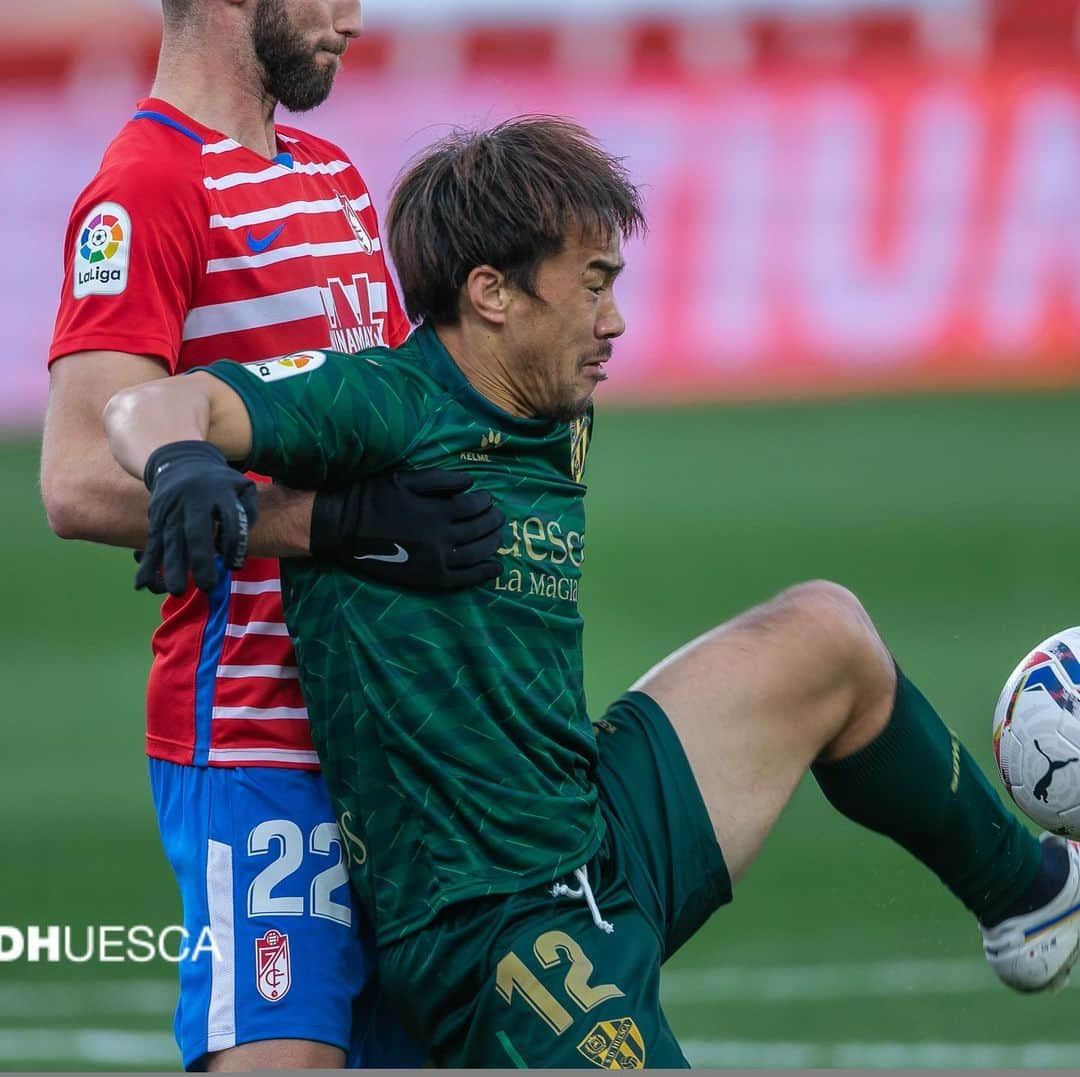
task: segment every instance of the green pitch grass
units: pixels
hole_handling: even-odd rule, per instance
[[[584,603],[589,697],[594,714],[658,657],[703,630],[799,579],[829,576],[858,592],[905,668],[990,769],[990,716],[1001,682],[1021,655],[1048,632],[1080,621],[1080,499],[1074,495],[1077,393],[1010,397],[938,398],[600,414],[589,467],[590,501]],[[1022,999],[999,988],[982,965],[976,926],[933,879],[897,849],[834,815],[810,782],[800,790],[737,896],[669,966],[666,988],[670,1020],[700,1065],[1065,1065],[1079,1057],[1075,995]],[[0,773],[0,924],[163,925],[177,922],[178,905],[156,835],[142,751],[142,696],[157,599],[133,592],[130,553],[58,541],[45,526],[36,488],[36,444],[11,440],[0,445],[1,565],[0,645],[5,721]],[[0,1068],[170,1068],[171,965],[31,963],[0,961]]]

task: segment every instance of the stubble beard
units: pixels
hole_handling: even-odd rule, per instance
[[[588,407],[592,399],[592,393],[583,398],[571,397],[569,393],[563,398],[554,402],[538,417],[559,423],[570,422],[582,417],[587,413]]]
[[[592,400],[593,391],[581,398],[575,386],[564,385],[559,394],[544,410],[538,417],[560,423],[573,421],[582,417],[587,413],[589,405]]]
[[[560,395],[548,406],[540,417],[557,422],[570,422],[583,417],[587,412],[595,390],[589,392],[583,397],[579,396],[573,384],[562,385]],[[613,349],[610,343],[606,343],[594,352],[580,358],[577,370],[582,371],[588,363],[599,358],[610,359]],[[607,380],[605,374],[600,380]]]
[[[284,0],[258,0],[252,22],[252,43],[255,55],[262,69],[263,86],[267,94],[293,112],[308,111],[323,103],[330,94],[338,65],[321,65],[316,62],[315,51],[305,43],[289,22]]]

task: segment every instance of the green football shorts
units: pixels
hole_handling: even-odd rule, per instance
[[[579,893],[555,895],[545,886],[448,906],[429,926],[379,951],[380,978],[388,997],[410,999],[400,1019],[437,1065],[445,1067],[684,1068],[688,1065],[660,1007],[659,968],[720,906],[731,900],[731,881],[700,794],[679,741],[662,709],[645,694],[631,691],[618,700],[597,725],[600,761],[596,776],[608,834],[586,871],[597,911],[594,918],[579,878],[571,874],[563,883]],[[597,921],[608,922],[615,929],[609,934]]]

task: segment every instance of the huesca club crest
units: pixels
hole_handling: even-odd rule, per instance
[[[593,1064],[601,1068],[614,1069],[642,1069],[645,1065],[645,1047],[642,1035],[632,1018],[625,1017],[598,1022],[578,1046],[579,1052]]]
[[[581,482],[584,471],[589,442],[590,424],[588,417],[582,417],[571,421],[571,451],[570,470],[571,476],[575,482]]]

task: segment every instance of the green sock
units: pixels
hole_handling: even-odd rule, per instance
[[[895,708],[886,729],[872,742],[849,758],[813,766],[813,773],[824,794],[839,811],[857,823],[892,838],[930,868],[982,923],[992,926],[1019,904],[1041,866],[1040,844],[1005,806],[974,760],[920,692],[898,669]]]

